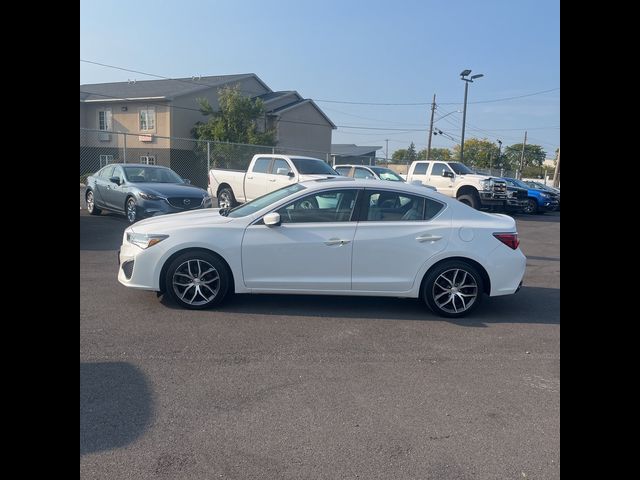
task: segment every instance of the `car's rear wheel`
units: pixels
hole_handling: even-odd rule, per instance
[[[538,208],[537,201],[534,199],[530,198],[529,200],[528,198],[527,204],[524,208],[524,212],[530,214],[534,214],[538,213]]]
[[[86,197],[87,211],[88,209],[89,214],[94,215],[100,215],[101,211],[101,209],[97,208],[95,204],[95,200],[93,192],[91,190],[87,192]]]
[[[165,293],[177,304],[188,309],[205,309],[219,304],[227,296],[231,282],[231,275],[226,265],[221,259],[210,253],[202,251],[196,251],[183,253],[173,260],[167,269],[165,280]]]
[[[465,316],[474,310],[480,303],[484,289],[483,279],[477,269],[467,262],[457,260],[444,262],[431,271],[425,279],[422,295],[429,308],[435,313],[443,317],[456,318]]]
[[[138,219],[137,210],[137,204],[135,198],[129,197],[126,203],[126,207],[125,207],[127,219],[130,224],[133,224]]]
[[[229,188],[224,188],[219,191],[217,198],[218,202],[218,208],[232,208],[236,206],[237,202],[234,195],[232,190]]]

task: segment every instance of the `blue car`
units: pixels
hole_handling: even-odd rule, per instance
[[[538,188],[533,188],[520,180],[512,178],[505,178],[503,177],[509,187],[510,186],[524,188],[528,190],[527,204],[524,208],[524,213],[534,214],[557,210],[559,206],[559,195],[549,191]]]
[[[98,215],[104,210],[125,214],[130,224],[142,218],[203,208],[212,207],[212,199],[206,190],[190,184],[188,180],[183,179],[172,170],[166,167],[141,164],[110,164],[101,169],[93,175],[88,177],[85,196],[88,212],[92,215]]]

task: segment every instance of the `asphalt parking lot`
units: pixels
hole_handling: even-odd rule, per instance
[[[206,478],[257,479],[550,479],[559,478],[559,393],[560,213],[516,217],[523,251],[528,258],[524,286],[517,295],[486,299],[470,318],[452,321],[435,316],[416,299],[255,295],[237,295],[217,310],[195,312],[178,309],[152,293],[130,290],[117,283],[116,252],[127,224],[124,217],[111,214],[92,216],[80,210],[80,475],[88,479]]]

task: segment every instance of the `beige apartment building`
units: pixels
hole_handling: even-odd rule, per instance
[[[113,162],[146,163],[170,166],[176,170],[177,162],[184,166],[190,156],[196,157],[191,130],[197,122],[207,120],[199,111],[198,99],[207,98],[214,109],[218,109],[218,96],[220,88],[228,86],[238,86],[243,94],[252,98],[260,98],[264,101],[266,114],[263,122],[258,122],[258,128],[275,128],[278,151],[302,155],[314,156],[311,151],[330,153],[332,131],[336,127],[323,111],[310,99],[305,99],[295,91],[273,91],[255,74],[244,74],[161,80],[136,81],[80,85],[80,128],[95,131],[81,130],[81,168],[86,172],[95,171],[102,165]],[[123,135],[116,132],[128,133]]]

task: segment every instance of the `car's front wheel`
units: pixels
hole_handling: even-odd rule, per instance
[[[529,198],[527,204],[524,208],[524,212],[530,214],[534,214],[538,213],[538,207],[537,202],[534,198]]]
[[[88,209],[89,214],[94,215],[100,215],[101,211],[101,209],[97,208],[95,204],[95,198],[93,193],[91,190],[87,192],[86,197],[87,211]]]
[[[165,293],[177,304],[188,309],[205,309],[219,304],[227,296],[231,282],[231,275],[225,263],[218,257],[210,253],[201,251],[183,253],[172,260],[166,271],[165,282]]]
[[[443,317],[456,318],[464,316],[473,311],[480,303],[484,289],[482,277],[476,268],[464,261],[446,261],[439,265],[429,273],[424,283],[422,295],[429,308],[435,313]]]
[[[136,223],[134,222],[138,219],[137,210],[137,204],[135,198],[131,197],[127,200],[126,205],[126,214],[128,222],[131,224]]]

